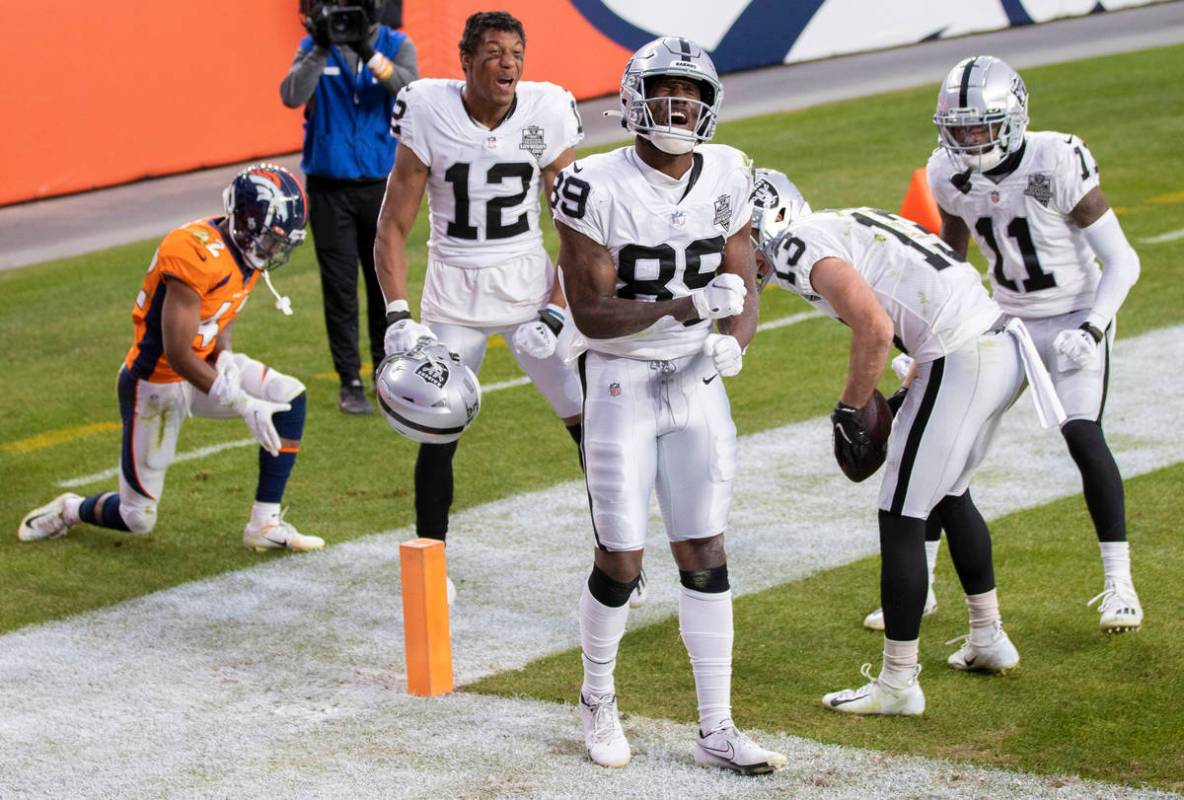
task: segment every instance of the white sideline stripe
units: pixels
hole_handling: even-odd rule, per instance
[[[254,445],[257,441],[253,438],[246,438],[204,447],[179,453],[173,458],[173,463],[187,461],[206,457],[226,450]],[[107,480],[119,474],[119,466],[95,473],[59,482],[56,485],[63,488],[72,488],[100,481]]]
[[[230,449],[251,446],[255,444],[254,438],[247,438],[178,453],[174,459],[174,463],[198,459]],[[119,466],[98,472],[58,482],[57,486],[63,488],[73,488],[107,480],[119,474]],[[758,332],[780,328],[808,319],[821,316],[818,312],[803,312],[758,325]],[[521,376],[517,378],[491,384],[481,388],[485,394],[530,384],[529,376]]]
[[[635,717],[624,720],[638,757],[627,770],[603,770],[588,764],[572,706],[467,694],[427,700],[405,694],[397,544],[414,534],[403,528],[347,542],[315,554],[283,558],[0,637],[0,797],[494,797],[730,797],[807,796],[851,800],[931,792],[943,798],[1168,798],[1166,793],[829,746],[781,733],[757,734],[764,744],[791,754],[790,769],[765,780],[747,780],[690,765],[691,727]],[[494,502],[453,515],[448,559],[460,596],[452,611],[455,670],[459,684],[522,665],[577,643],[576,601],[586,577],[592,540],[582,481]],[[852,486],[834,468],[824,417],[742,438],[728,545],[734,592],[748,594],[870,555],[877,549],[874,481]],[[1162,431],[1174,429],[1177,405],[1153,402],[1143,387],[1155,386],[1155,398],[1184,394],[1184,374],[1162,357],[1184,333],[1184,325],[1117,343],[1106,431],[1127,479],[1179,461],[1178,447]],[[1038,431],[1030,402],[1023,398],[1003,422],[994,449],[975,481],[976,500],[988,518],[1080,493],[1079,478],[1057,433]],[[655,512],[649,542],[650,601],[631,613],[633,627],[671,617],[677,607],[677,579]],[[1083,604],[1096,590],[1093,575],[1061,575],[1067,604],[1080,594],[1082,647],[1110,648],[1121,644],[1096,637],[1096,618]],[[925,623],[925,657],[940,640],[964,632],[965,617],[949,608]],[[856,681],[857,656],[878,661],[879,640],[869,635],[866,652],[852,655],[851,670],[818,676],[818,694]],[[956,713],[956,697],[930,695],[933,713]],[[237,530],[211,538],[211,546],[237,547]],[[874,606],[875,586],[857,587]],[[1008,607],[1009,619],[1024,619],[1024,609]],[[79,530],[76,536],[105,537],[104,532]]]
[[[1139,242],[1143,244],[1158,244],[1176,240],[1184,237],[1184,229],[1173,231],[1155,236],[1139,239]]]

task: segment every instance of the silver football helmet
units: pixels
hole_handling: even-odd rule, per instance
[[[773,274],[772,266],[764,257],[760,250],[788,227],[793,220],[812,213],[812,209],[798,188],[784,173],[773,169],[762,168],[754,170],[753,213],[751,220],[751,234],[758,253],[758,273],[756,281],[758,291],[762,291]]]
[[[481,399],[481,388],[473,372],[442,344],[434,340],[422,339],[412,350],[393,354],[385,358],[376,370],[375,385],[381,411],[387,422],[399,433],[416,442],[442,444],[456,441],[478,415]]]
[[[690,152],[696,144],[709,141],[714,133],[723,96],[723,88],[711,58],[702,47],[688,39],[679,37],[662,37],[643,46],[629,59],[621,81],[622,125],[629,130],[645,137],[663,152],[678,154]],[[695,81],[701,89],[701,100],[651,96],[647,89],[649,81],[662,76],[675,76]],[[683,125],[677,124],[678,116],[687,116]]]
[[[939,91],[933,120],[939,131],[938,141],[951,157],[965,168],[981,172],[992,169],[1021,147],[1028,122],[1028,92],[1020,75],[1002,60],[991,56],[981,56],[962,60],[948,74]]]

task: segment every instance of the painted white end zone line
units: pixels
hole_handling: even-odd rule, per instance
[[[252,446],[256,441],[252,438],[246,438],[178,453],[174,459],[174,463],[203,458],[230,449]],[[73,488],[107,480],[119,474],[119,466],[102,471],[58,482],[57,486],[63,488]],[[758,328],[758,332],[777,329],[805,320],[821,316],[818,312],[810,311],[792,315],[761,324]],[[528,376],[520,377],[487,385],[481,388],[485,394],[527,385],[531,382]]]
[[[1164,243],[1184,238],[1184,228],[1178,230],[1155,236],[1139,239],[1139,243],[1144,244],[1155,244]]]
[[[632,716],[624,720],[637,756],[626,770],[603,770],[588,763],[572,706],[464,693],[436,699],[411,698],[405,691],[397,544],[414,534],[405,529],[363,537],[307,556],[285,558],[0,637],[0,797],[400,797],[651,798],[808,796],[839,800],[910,796],[953,798],[1150,798],[1176,795],[1053,776],[1040,776],[829,746],[778,732],[757,733],[761,742],[791,755],[787,771],[759,781],[694,767],[689,757],[693,727]],[[577,644],[576,603],[589,567],[592,539],[583,482],[572,482],[463,511],[450,520],[449,571],[460,591],[451,619],[458,684],[512,668]],[[852,485],[834,468],[825,417],[742,438],[728,543],[731,580],[738,595],[754,592],[876,553],[875,481]],[[1184,374],[1161,357],[1184,332],[1179,326],[1117,343],[1106,423],[1120,467],[1127,479],[1179,461],[1179,448],[1163,431],[1173,429],[1177,405],[1151,402],[1143,387],[1156,386],[1156,397],[1184,394]],[[1078,475],[1057,433],[1039,432],[1029,400],[1024,397],[1004,419],[993,451],[974,482],[977,502],[988,519],[1081,492]],[[631,613],[631,628],[671,617],[677,609],[677,575],[655,512],[648,541],[651,600]],[[964,631],[962,613],[947,608],[925,624],[923,656],[951,631]],[[873,656],[880,642],[869,635],[866,652],[853,654],[850,673],[821,676],[819,692],[851,684],[860,657]],[[1083,603],[1096,588],[1076,578],[1064,580],[1081,591],[1082,631],[1094,629],[1096,617]],[[956,697],[932,694],[933,713],[956,713]],[[1018,642],[1025,659],[1049,658]],[[1008,596],[1007,575],[1000,575],[1001,598]],[[874,603],[874,585],[860,590]],[[783,724],[793,731],[793,708]]]

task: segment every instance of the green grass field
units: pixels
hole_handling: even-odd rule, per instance
[[[1136,637],[1103,641],[1089,626],[1093,617],[1075,604],[1095,591],[1096,554],[1079,501],[1070,500],[1010,518],[998,527],[1000,564],[1016,587],[1005,610],[1023,653],[1050,651],[1062,656],[1056,667],[1026,662],[1018,677],[994,682],[944,674],[942,639],[962,632],[953,575],[943,575],[941,624],[929,626],[923,648],[932,712],[924,722],[896,724],[823,716],[816,695],[856,681],[857,659],[876,648],[855,626],[873,594],[875,563],[866,560],[738,603],[737,702],[747,724],[849,744],[959,758],[990,765],[1073,772],[1109,780],[1181,788],[1183,725],[1170,700],[1184,685],[1170,654],[1183,652],[1184,634],[1167,613],[1149,614],[1149,630]],[[0,274],[0,369],[6,378],[0,416],[0,515],[10,528],[0,539],[0,632],[61,617],[260,562],[241,547],[240,534],[254,493],[255,451],[243,447],[172,467],[156,529],[147,539],[80,527],[63,541],[23,545],[12,535],[22,514],[60,492],[54,482],[114,467],[119,451],[114,376],[131,340],[130,307],[157,242],[150,241]],[[1033,128],[1072,131],[1088,142],[1101,167],[1104,189],[1141,256],[1143,275],[1123,307],[1121,333],[1127,336],[1184,321],[1184,292],[1175,270],[1184,256],[1184,240],[1141,246],[1138,240],[1182,227],[1184,108],[1184,46],[1027,70]],[[275,279],[295,303],[296,317],[282,317],[262,292],[235,326],[235,347],[304,380],[309,388],[309,419],[302,453],[287,494],[292,522],[332,543],[411,523],[414,446],[389,430],[381,419],[338,414],[312,247],[303,247]],[[936,83],[917,89],[721,125],[716,140],[745,149],[757,163],[786,170],[816,208],[852,205],[898,207],[913,169],[924,164],[936,137],[930,121]],[[526,387],[491,394],[457,456],[457,509],[579,477],[578,463],[568,437],[539,395]],[[742,435],[820,415],[832,406],[845,374],[847,335],[838,324],[815,320],[762,334],[749,351],[742,374],[728,383],[734,411]],[[1172,492],[1184,476],[1178,467],[1131,482],[1129,508],[1149,607],[1181,608],[1181,594],[1170,579],[1181,570]],[[631,633],[621,673],[630,698],[650,695],[654,706],[632,705],[625,710],[686,719],[694,698],[676,629],[669,624]],[[579,660],[568,653],[518,674],[486,680],[481,689],[571,700]],[[248,437],[242,424],[193,419],[184,427],[179,451]],[[519,375],[505,347],[491,349],[480,378],[486,385]],[[773,289],[762,297],[762,320],[806,310],[800,300]],[[426,213],[411,240],[414,294],[425,264]],[[1026,534],[1066,515],[1074,532],[1051,544]],[[833,625],[808,616],[816,595],[826,596]],[[757,644],[757,628],[796,632]],[[88,494],[115,487],[113,478],[74,490]],[[1065,695],[1089,697],[1086,709],[1052,699]],[[1081,577],[1082,586],[1069,591],[1062,581]],[[765,693],[770,684],[785,687],[775,698]]]

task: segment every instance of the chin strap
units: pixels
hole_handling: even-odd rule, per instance
[[[275,288],[271,280],[269,271],[264,269],[263,274],[264,280],[268,288],[276,299],[275,307],[281,311],[286,316],[293,316],[293,312],[289,296],[281,296]]]

